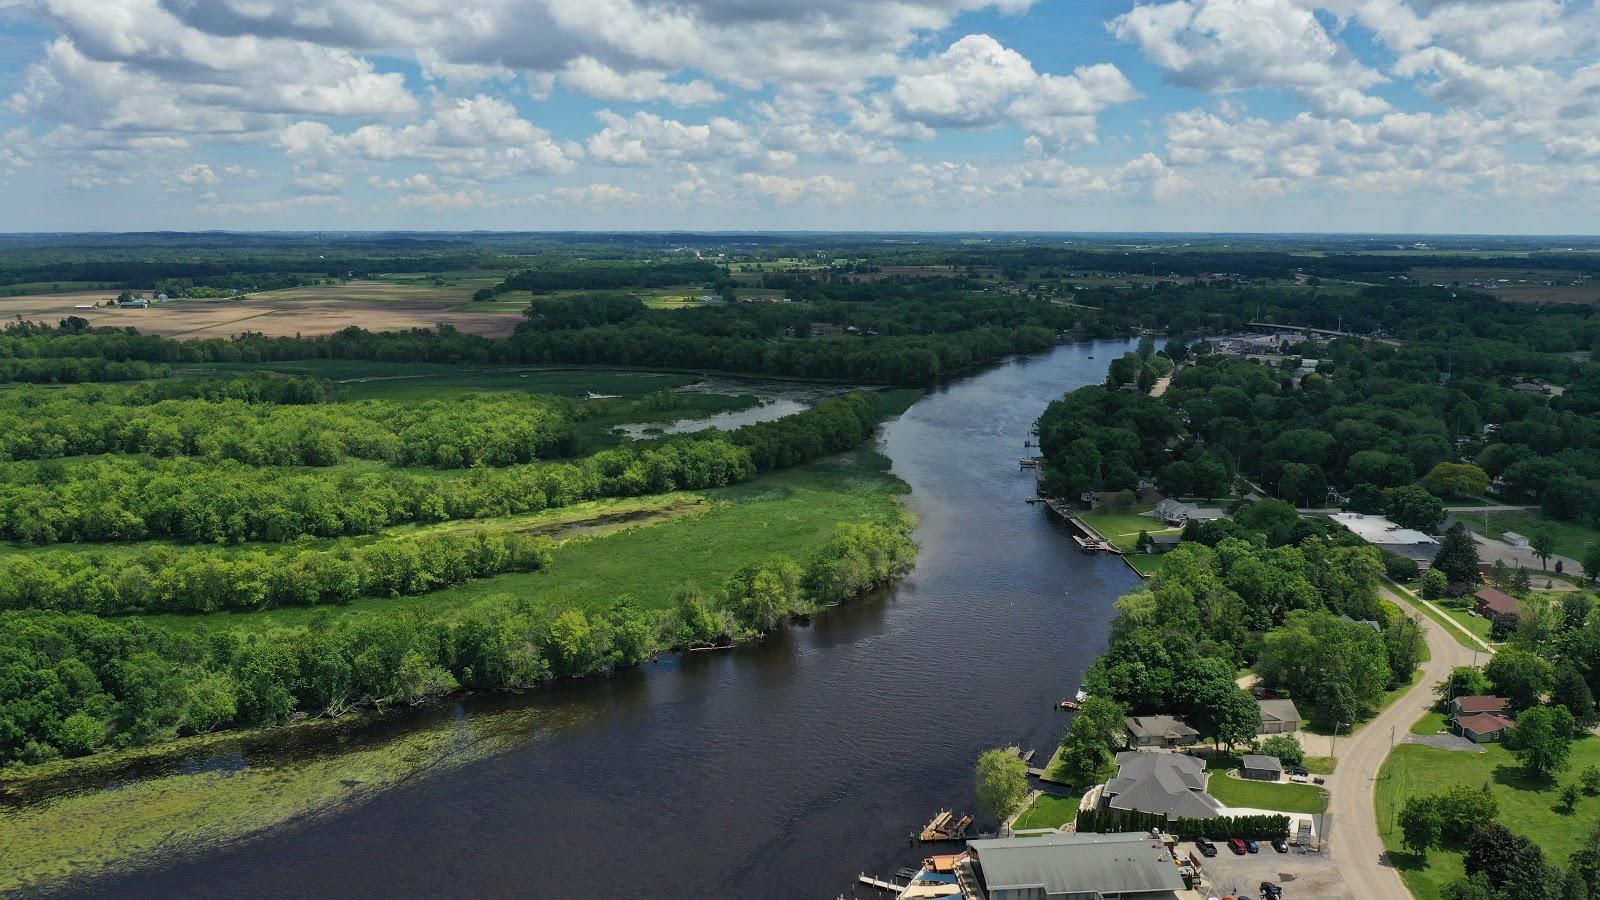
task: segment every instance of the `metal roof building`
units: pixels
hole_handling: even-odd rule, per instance
[[[1127,898],[1170,898],[1187,888],[1170,852],[1160,840],[1143,833],[1097,834],[1072,833],[1037,837],[969,840],[968,848],[976,862],[975,869],[989,900],[1058,900],[1112,896]]]

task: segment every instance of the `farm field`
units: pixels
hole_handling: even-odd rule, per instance
[[[1551,781],[1531,781],[1511,753],[1499,744],[1487,744],[1483,753],[1444,750],[1415,744],[1402,744],[1394,749],[1378,776],[1376,804],[1380,828],[1388,854],[1414,896],[1422,900],[1437,900],[1444,885],[1464,875],[1462,852],[1450,849],[1430,851],[1425,861],[1402,848],[1396,816],[1409,798],[1435,792],[1448,784],[1487,785],[1499,805],[1498,822],[1542,847],[1547,860],[1564,868],[1568,857],[1600,813],[1600,797],[1581,795],[1572,814],[1561,811],[1560,786],[1572,783],[1585,767],[1600,765],[1600,738],[1590,736],[1573,744],[1569,767]],[[1429,731],[1435,727],[1437,718],[1424,720]]]
[[[380,282],[352,282],[339,285],[308,287],[254,294],[243,300],[177,300],[145,309],[105,307],[78,309],[79,305],[101,303],[115,298],[117,291],[93,291],[39,295],[0,299],[0,315],[52,325],[66,316],[80,316],[96,327],[137,328],[141,333],[181,338],[226,338],[248,331],[274,336],[321,335],[354,326],[377,332],[431,327],[443,321],[466,333],[496,337],[509,335],[521,319],[520,308],[480,308],[471,304],[471,288],[391,284]]]
[[[1503,267],[1456,269],[1421,267],[1412,269],[1408,274],[1413,280],[1423,284],[1459,284],[1465,288],[1475,283],[1485,286],[1479,289],[1508,301],[1536,303],[1587,303],[1600,302],[1600,280],[1580,278],[1576,272],[1562,270],[1541,270],[1507,266]]]

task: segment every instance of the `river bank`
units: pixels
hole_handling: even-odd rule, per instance
[[[473,697],[440,711],[471,728],[504,710],[530,711],[526,726],[494,751],[350,801],[335,798],[322,810],[246,840],[184,847],[155,859],[155,868],[69,885],[67,893],[271,896],[338,890],[359,869],[365,890],[453,894],[540,890],[634,896],[648,883],[652,896],[808,896],[841,888],[861,869],[890,869],[916,860],[904,834],[940,806],[971,808],[970,760],[1001,733],[1031,747],[1053,747],[1059,723],[1038,715],[1072,687],[1102,641],[1113,601],[1135,581],[1123,565],[1079,554],[1058,522],[1021,512],[1032,485],[1016,473],[1015,456],[1034,417],[1063,390],[1102,379],[1105,364],[1126,342],[1066,346],[945,385],[886,427],[882,443],[895,475],[913,488],[905,501],[918,521],[919,563],[893,590],[825,612],[756,644],[723,652],[676,655],[608,677],[561,683],[528,694]],[[783,530],[784,519],[750,515],[736,525],[745,543]],[[581,829],[541,827],[551,821],[584,823]]]

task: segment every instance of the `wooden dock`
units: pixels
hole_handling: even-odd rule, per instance
[[[859,882],[879,890],[890,891],[897,893],[901,892],[905,889],[906,885],[896,884],[891,881],[885,880],[870,876],[863,872],[859,874],[858,878]]]
[[[1044,502],[1054,512],[1070,523],[1081,534],[1074,534],[1073,539],[1084,552],[1106,552],[1120,555],[1124,552],[1112,542],[1082,520],[1065,501],[1047,497]]]

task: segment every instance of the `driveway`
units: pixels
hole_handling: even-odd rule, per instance
[[[1336,772],[1327,779],[1331,795],[1326,834],[1328,853],[1343,873],[1351,895],[1360,898],[1404,897],[1409,894],[1396,871],[1389,865],[1378,831],[1374,796],[1377,774],[1392,746],[1434,703],[1433,685],[1444,678],[1452,667],[1473,664],[1473,652],[1456,641],[1428,616],[1419,616],[1431,654],[1417,685],[1353,735],[1335,739]],[[1410,602],[1384,587],[1383,596],[1406,610],[1412,608]]]

